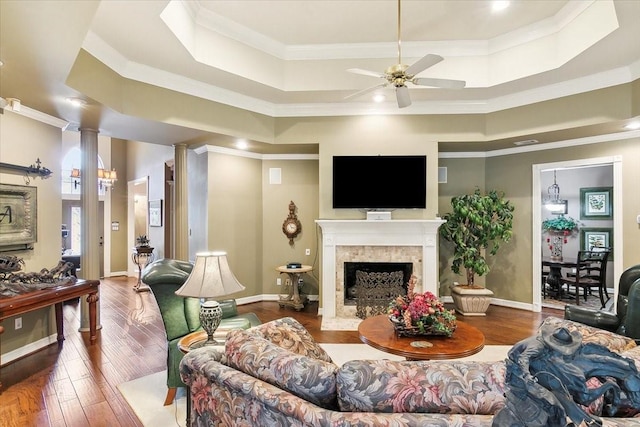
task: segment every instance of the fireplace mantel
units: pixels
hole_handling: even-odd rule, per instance
[[[351,246],[378,247],[382,246],[395,247],[417,246],[422,248],[422,291],[431,291],[438,296],[438,280],[437,237],[438,229],[445,221],[439,218],[432,220],[316,220],[322,231],[322,316],[327,317],[336,317],[336,279],[337,275],[336,248],[343,246]]]

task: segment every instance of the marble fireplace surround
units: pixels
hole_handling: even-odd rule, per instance
[[[430,291],[438,295],[437,229],[446,221],[439,219],[433,220],[316,220],[322,231],[322,312],[323,318],[355,318],[355,306],[344,306],[344,262],[413,262],[413,273],[417,278],[422,292]]]

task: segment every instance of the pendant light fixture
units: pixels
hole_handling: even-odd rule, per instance
[[[567,214],[568,210],[568,201],[566,200],[560,199],[560,189],[556,181],[556,170],[554,170],[554,183],[548,187],[548,193],[547,198],[544,199],[543,204],[548,211],[553,214],[560,215]]]

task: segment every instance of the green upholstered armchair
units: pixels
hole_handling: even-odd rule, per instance
[[[144,283],[149,286],[157,302],[164,325],[168,342],[167,361],[167,384],[168,390],[164,405],[172,404],[178,387],[186,387],[179,377],[179,366],[183,353],[177,348],[177,343],[182,337],[199,329],[200,325],[199,315],[200,309],[200,301],[196,298],[186,298],[176,295],[175,291],[181,287],[191,272],[193,265],[188,262],[164,258],[151,263],[143,270],[141,278]],[[219,301],[223,312],[223,319],[219,327],[221,329],[246,329],[261,323],[259,319],[254,313],[238,314],[235,300],[229,300]]]
[[[602,310],[597,310],[575,305],[565,305],[565,311],[564,318],[570,320],[607,330],[626,336],[640,342],[640,264],[629,268],[622,273],[619,281],[617,305],[615,313]]]

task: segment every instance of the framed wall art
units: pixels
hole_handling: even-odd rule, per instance
[[[34,243],[37,242],[37,187],[4,184],[0,184],[0,250],[8,250],[22,248],[31,248]]]
[[[580,228],[580,250],[588,251],[594,248],[613,248],[613,233],[612,228],[585,228]],[[611,252],[609,256],[609,260],[613,260],[613,252]]]
[[[593,187],[589,188],[580,188],[580,202],[581,210],[580,219],[612,219],[612,187]]]
[[[162,227],[162,200],[156,200],[152,201],[149,201],[149,226],[158,227]]]

